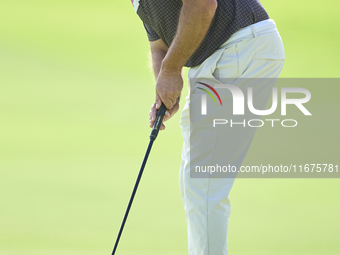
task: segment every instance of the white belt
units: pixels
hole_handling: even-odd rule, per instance
[[[251,25],[240,29],[231,36],[224,44],[219,47],[223,48],[228,45],[236,42],[242,40],[253,37],[256,37],[260,35],[273,32],[277,32],[276,24],[274,20],[270,19],[262,21]]]

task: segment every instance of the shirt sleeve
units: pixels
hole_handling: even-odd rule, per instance
[[[145,29],[147,33],[149,41],[155,41],[161,38],[159,36],[151,27],[147,26],[149,25],[144,24]]]

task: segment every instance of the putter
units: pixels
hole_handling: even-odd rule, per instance
[[[157,113],[157,115],[150,135],[150,139],[148,147],[145,155],[134,187],[127,207],[121,226],[112,252],[112,255],[114,255],[116,251],[119,241],[125,225],[130,209],[140,181],[150,152],[153,144],[157,136],[162,123],[166,108],[163,102]]]

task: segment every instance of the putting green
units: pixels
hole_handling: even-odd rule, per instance
[[[84,1],[0,0],[0,196],[0,254],[13,255],[22,254],[75,255],[110,254],[148,142],[148,112],[154,97],[154,82],[148,66],[148,42],[142,25],[129,1]],[[340,185],[338,180],[264,180],[237,180],[231,194],[232,210],[229,235],[230,255],[271,254],[291,255],[338,254],[339,250]],[[125,255],[136,254],[187,255],[186,225],[178,187],[178,174],[181,150],[181,137],[178,114],[170,121],[155,143],[119,246],[119,254]],[[262,3],[276,22],[284,40],[287,58],[282,77],[339,77],[339,36],[338,31],[340,3],[335,1],[266,1]]]

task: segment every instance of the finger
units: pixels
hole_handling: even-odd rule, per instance
[[[154,123],[154,121],[149,121],[149,127],[152,128]],[[164,130],[165,129],[165,125],[162,123],[160,127],[160,130]]]
[[[163,121],[164,122],[170,119],[174,114],[178,112],[179,108],[179,104],[177,102],[173,107],[172,109],[166,111]]]
[[[149,114],[149,126],[152,127],[156,118],[157,111],[156,108],[156,103],[153,103],[151,106],[151,108]]]
[[[150,121],[154,121],[156,117],[157,112],[156,107],[156,103],[153,103],[151,107],[149,115],[149,119]]]
[[[170,110],[166,110],[165,114],[164,115],[163,122],[166,118],[170,118],[171,115]]]
[[[163,102],[167,109],[171,109],[176,104],[179,93],[172,92],[174,93],[168,93],[170,92],[163,89],[159,90],[156,87],[156,100],[160,99],[159,103],[159,107],[156,107],[158,110],[160,106],[162,102]],[[157,101],[156,103],[158,104]]]
[[[174,101],[170,98],[162,98],[161,97],[162,101],[166,107],[168,109],[172,109],[175,103],[175,101]]]
[[[155,108],[158,110],[160,107],[162,103],[161,98],[157,92],[156,93],[155,104]]]

